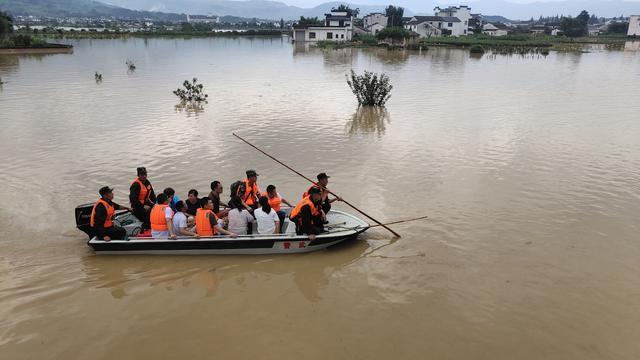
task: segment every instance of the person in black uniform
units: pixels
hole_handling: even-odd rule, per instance
[[[132,183],[130,187],[130,193],[129,197],[133,214],[142,222],[142,231],[150,229],[150,217],[149,219],[151,208],[155,205],[156,197],[153,188],[147,177],[147,171],[145,167],[137,167],[137,178]]]
[[[96,235],[97,239],[107,241],[114,239],[124,240],[126,236],[126,230],[120,226],[113,225],[113,218],[115,214],[115,210],[125,209],[131,211],[131,209],[113,202],[113,189],[105,186],[98,191],[101,197],[94,205],[92,211],[90,223]]]
[[[299,235],[308,235],[309,239],[313,241],[318,234],[324,232],[323,223],[323,213],[321,208],[322,196],[321,190],[317,187],[310,188],[306,197],[302,199],[298,205],[291,211],[290,218],[296,225],[296,233]]]

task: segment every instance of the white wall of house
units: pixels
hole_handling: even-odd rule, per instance
[[[380,24],[385,27],[387,26],[388,19],[384,14],[378,13],[373,13],[367,15],[363,17],[363,28],[367,28],[377,23]]]
[[[640,36],[640,15],[631,15],[630,18],[628,31],[627,35],[630,36]]]
[[[482,30],[483,28],[482,33],[491,36],[504,36],[508,35],[508,31],[505,29],[500,29],[492,24],[488,23],[483,25]]]
[[[451,16],[459,18],[465,28],[468,27],[469,21],[471,18],[471,8],[464,6],[455,7],[443,8],[436,7],[434,10],[434,15],[443,17],[447,16]]]
[[[305,29],[293,29],[294,36],[293,40],[296,42],[314,42],[326,40],[337,41],[347,41],[352,39],[352,29],[345,27],[309,27]]]
[[[442,29],[446,29],[451,31],[451,36],[460,36],[467,35],[467,27],[462,21],[456,22],[449,22],[443,21],[442,25]]]
[[[379,23],[375,23],[366,28],[370,33],[374,35],[378,33],[379,31],[383,30],[386,26]]]

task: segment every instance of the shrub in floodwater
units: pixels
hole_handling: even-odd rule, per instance
[[[359,105],[370,106],[384,106],[387,101],[390,97],[390,92],[393,87],[390,83],[390,79],[386,74],[382,73],[379,75],[372,72],[364,71],[364,75],[358,75],[351,69],[351,74],[347,76],[347,82],[358,101]]]
[[[94,75],[95,80],[98,84],[98,82],[102,82],[103,76],[102,78],[102,74],[101,74],[96,71]]]
[[[474,45],[470,47],[470,53],[477,54],[483,54],[485,51],[483,47],[478,45]]]
[[[193,78],[191,82],[188,80],[183,81],[183,88],[179,88],[173,91],[174,94],[179,97],[182,102],[189,102],[194,103],[207,102],[208,95],[203,92],[203,84],[197,84],[197,78]]]
[[[544,56],[550,55],[549,54],[549,50],[547,49],[542,49],[541,51],[540,49],[540,54]]]
[[[127,66],[129,71],[135,71],[136,67],[135,63],[131,60],[127,60],[125,63]]]

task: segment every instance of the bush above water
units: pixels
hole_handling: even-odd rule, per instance
[[[347,82],[358,101],[359,105],[370,106],[384,106],[386,102],[390,97],[390,92],[393,87],[390,83],[390,79],[386,74],[382,73],[379,75],[372,72],[364,71],[364,75],[357,75],[352,69],[350,76],[347,76]]]

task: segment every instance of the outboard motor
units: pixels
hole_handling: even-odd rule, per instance
[[[93,207],[94,204],[83,204],[85,205],[80,205],[75,208],[75,212],[76,224],[77,228],[84,232],[88,235],[91,240],[95,235],[93,229],[90,224],[90,220]]]

